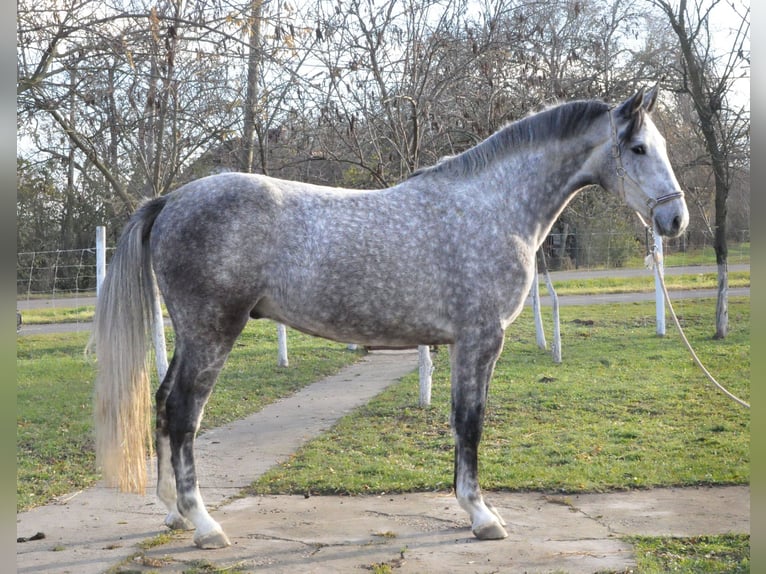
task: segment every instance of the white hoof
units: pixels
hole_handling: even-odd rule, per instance
[[[214,530],[202,535],[196,533],[194,537],[194,542],[196,546],[202,549],[217,549],[226,547],[232,545],[225,533],[221,530]]]
[[[472,527],[473,534],[480,540],[493,540],[506,538],[508,535],[506,531],[498,521],[492,521],[484,524]]]
[[[501,526],[506,526],[506,522],[502,517],[498,511],[493,505],[489,503],[485,503],[488,508],[494,515],[498,520]]]
[[[171,512],[166,517],[164,521],[165,526],[172,530],[193,530],[194,526],[192,522],[177,513]]]

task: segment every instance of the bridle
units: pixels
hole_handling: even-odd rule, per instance
[[[640,188],[639,184],[633,177],[628,174],[623,165],[619,139],[612,112],[614,108],[610,108],[607,112],[609,116],[612,133],[612,157],[616,166],[616,173],[620,182],[620,188],[619,193],[623,200],[626,200],[625,179],[630,179],[636,187]],[[649,211],[650,219],[653,219],[653,214],[656,207],[664,203],[683,198],[684,194],[682,190],[680,190],[655,198],[649,197],[646,201]],[[644,219],[640,213],[636,212],[639,218],[646,227],[653,228]]]

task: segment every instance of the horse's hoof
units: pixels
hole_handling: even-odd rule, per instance
[[[490,522],[472,529],[473,534],[480,540],[494,540],[506,538],[508,535],[505,529],[497,522]]]
[[[506,522],[502,517],[498,511],[492,504],[486,503],[486,504],[488,508],[495,516],[498,520],[501,526],[506,526]]]
[[[231,545],[230,541],[224,532],[220,530],[214,530],[201,536],[195,535],[194,542],[196,546],[202,549],[217,549],[227,547]]]
[[[165,526],[172,530],[192,530],[195,528],[192,522],[180,515],[173,513],[169,513],[166,517],[164,521]]]

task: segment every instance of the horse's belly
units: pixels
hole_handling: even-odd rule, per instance
[[[453,342],[453,328],[449,321],[444,318],[424,314],[419,316],[408,313],[385,314],[371,306],[365,309],[354,308],[347,306],[326,306],[312,309],[279,306],[275,300],[264,298],[255,307],[251,315],[257,318],[267,318],[280,322],[305,333],[336,341],[371,346],[398,346],[402,347],[424,345],[448,344]]]

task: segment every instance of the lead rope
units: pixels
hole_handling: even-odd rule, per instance
[[[749,409],[750,404],[737,397],[729,391],[714,378],[701,362],[691,345],[683,330],[676,314],[673,308],[665,282],[660,260],[656,250],[652,247],[651,253],[660,281],[661,287],[671,315],[677,327],[682,339],[696,364],[697,364],[714,386],[727,396],[739,404]]]

